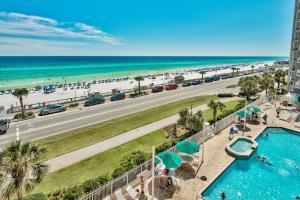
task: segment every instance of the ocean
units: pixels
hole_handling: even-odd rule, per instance
[[[287,57],[218,57],[214,56],[210,57],[206,57],[186,56],[182,57],[168,56],[164,57],[156,56],[96,56],[88,57],[56,56],[28,57],[2,56],[0,59],[0,89],[5,89],[21,87],[33,87],[37,85],[41,85],[79,81],[87,81],[99,79],[151,74],[164,71],[172,70],[219,66],[221,65],[247,63],[281,60],[287,60]]]

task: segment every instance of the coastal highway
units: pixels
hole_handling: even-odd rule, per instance
[[[104,104],[81,109],[54,114],[20,122],[12,123],[6,135],[0,135],[0,148],[2,148],[9,143],[16,140],[16,128],[19,128],[21,141],[27,141],[34,140],[57,134],[70,130],[104,121],[121,116],[130,114],[136,112],[155,107],[168,103],[191,97],[195,96],[215,94],[219,92],[224,92],[226,86],[238,83],[239,77],[209,83],[205,83],[201,85],[192,86],[184,88],[181,87],[176,90],[167,91],[135,98],[129,98],[122,101],[110,102]]]

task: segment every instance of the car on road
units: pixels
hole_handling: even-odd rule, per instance
[[[124,93],[119,92],[111,96],[110,100],[112,101],[116,101],[125,99],[126,98],[125,93]]]
[[[86,107],[95,105],[104,103],[105,102],[105,98],[102,96],[95,96],[91,97],[87,100],[84,102],[84,106],[86,106]]]
[[[205,77],[205,82],[211,82],[220,80],[220,76],[214,75],[215,76]]]
[[[182,85],[182,87],[188,87],[192,85],[193,84],[189,81],[185,81]]]
[[[175,83],[171,83],[165,86],[166,91],[167,90],[174,90],[178,88],[178,85]]]
[[[192,85],[197,85],[201,84],[201,81],[197,79],[192,81]]]
[[[156,93],[161,92],[165,89],[164,88],[163,86],[154,86],[152,89],[152,93]]]
[[[9,120],[7,119],[0,119],[0,135],[3,134],[5,134],[7,131],[9,127]]]
[[[61,112],[66,111],[66,106],[65,106],[61,104],[49,104],[49,105],[41,109],[40,110],[39,115],[43,116],[45,115]]]

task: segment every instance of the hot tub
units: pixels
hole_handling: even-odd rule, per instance
[[[235,138],[226,145],[226,151],[231,155],[237,158],[242,159],[247,159],[253,152],[257,147],[258,145],[256,141],[250,138],[244,137],[245,136],[240,136]]]

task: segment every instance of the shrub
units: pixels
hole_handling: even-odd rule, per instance
[[[24,118],[22,117],[22,113],[19,113],[13,116],[15,117],[12,119],[30,119],[35,118],[35,114],[31,111],[27,112],[24,113]]]
[[[79,106],[79,103],[75,102],[77,103],[72,103],[67,107],[72,108]]]
[[[64,192],[63,199],[66,200],[76,200],[80,198],[83,194],[83,188],[80,186],[73,186],[75,187],[71,187],[65,190],[67,191]]]
[[[101,176],[95,179],[88,180],[82,183],[81,186],[83,188],[83,192],[86,193],[92,192],[93,191],[100,187],[102,185],[108,182],[108,176]]]
[[[221,98],[226,97],[232,97],[235,95],[232,93],[219,93],[217,96]]]
[[[176,76],[174,79],[175,83],[177,83],[177,84],[181,83],[185,80],[184,76]]]
[[[29,195],[24,198],[24,200],[47,200],[47,196],[43,193],[35,193],[30,195]]]
[[[120,176],[125,173],[125,170],[123,168],[119,167],[119,168],[114,169],[112,173],[112,178],[114,179]]]

